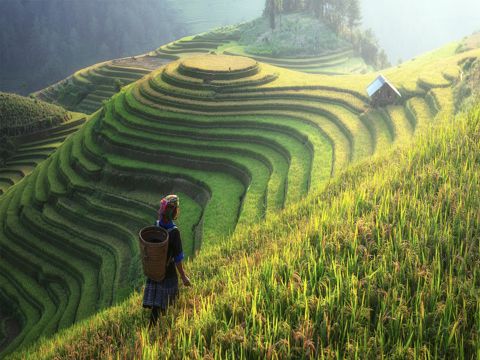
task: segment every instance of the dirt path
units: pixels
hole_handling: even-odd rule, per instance
[[[171,60],[154,57],[151,57],[147,55],[145,56],[137,57],[133,57],[120,59],[112,60],[112,64],[122,66],[138,67],[153,71],[159,67],[169,63]]]

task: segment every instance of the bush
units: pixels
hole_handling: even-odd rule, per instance
[[[352,40],[355,51],[363,58],[366,63],[378,69],[382,69],[391,66],[387,56],[384,50],[379,47],[378,41],[374,34],[372,30],[369,29],[365,31],[358,31],[352,35]]]
[[[15,136],[24,135],[50,127],[55,126],[65,121],[69,117],[67,112],[62,108],[36,99],[32,99],[13,94],[0,93],[0,112],[2,115],[0,126],[0,135],[7,136]]]

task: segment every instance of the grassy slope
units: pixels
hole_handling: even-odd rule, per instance
[[[440,126],[417,137],[414,146],[399,148],[384,155],[361,163],[327,184],[324,189],[259,226],[244,228],[226,242],[206,249],[188,267],[194,281],[194,287],[183,292],[179,304],[168,313],[159,329],[149,333],[146,329],[146,314],[140,307],[140,295],[135,295],[121,305],[108,310],[56,337],[14,357],[50,358],[55,356],[84,358],[122,355],[147,358],[215,356],[320,357],[394,357],[398,358],[457,357],[471,358],[479,355],[480,303],[479,243],[480,217],[478,212],[480,193],[478,158],[480,151],[480,105],[467,115],[444,119]]]
[[[356,91],[363,93],[365,85],[371,80],[371,76],[355,76],[335,79],[330,77],[322,76],[314,77],[310,77],[304,74],[299,74],[291,71],[274,69],[281,75],[277,81],[263,86],[267,89],[272,86],[306,86],[320,84],[327,86],[335,86],[337,89],[347,91]],[[421,76],[426,75],[428,81],[434,85],[444,84],[445,80],[442,76],[436,77],[432,69],[442,70],[450,72],[449,68],[452,66],[455,67],[456,62],[462,57],[455,57],[447,59],[447,55],[451,54],[447,52],[438,57],[436,64],[429,64],[425,62],[412,63],[394,71],[394,69],[390,70],[392,74],[396,74],[397,78],[394,83],[401,87],[404,83],[408,85],[412,81],[412,77]],[[419,88],[414,91],[426,93],[425,88]],[[474,52],[463,56],[470,56],[479,52]],[[52,170],[56,167],[52,165]],[[206,250],[208,255],[210,250]],[[270,68],[265,66],[267,70]],[[452,91],[447,88],[446,90]],[[416,67],[416,73],[414,70]]]
[[[134,57],[130,58],[117,59],[93,65],[77,71],[74,74],[58,83],[41,90],[33,94],[37,98],[51,103],[58,104],[67,109],[84,113],[91,114],[100,108],[104,102],[119,91],[120,87],[137,80],[157,67],[162,65],[165,61],[155,58],[149,58],[141,55],[138,59]]]

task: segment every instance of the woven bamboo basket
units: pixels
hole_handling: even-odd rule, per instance
[[[169,235],[167,231],[160,227],[150,226],[140,230],[139,235],[140,249],[144,273],[149,278],[156,281],[162,281],[165,276],[167,262],[168,244]]]

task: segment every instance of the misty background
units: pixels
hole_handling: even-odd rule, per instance
[[[101,61],[144,53],[186,35],[199,33],[218,26],[232,24],[253,19],[262,15],[265,0],[77,0],[0,0],[0,90],[26,94],[45,87],[68,76],[76,70]],[[391,63],[396,65],[399,60],[406,60],[480,30],[480,0],[361,0],[363,27],[373,29],[381,47],[385,49]]]
[[[364,27],[372,28],[379,41],[379,45],[385,50],[392,64],[397,64],[399,59],[404,61],[428,51],[442,46],[449,42],[456,41],[476,31],[480,31],[480,0],[371,0],[361,0]]]

